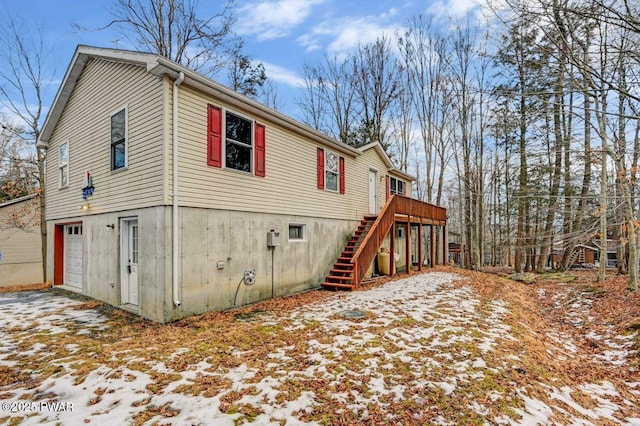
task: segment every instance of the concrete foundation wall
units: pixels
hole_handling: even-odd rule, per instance
[[[141,316],[160,322],[164,320],[165,303],[164,298],[165,289],[170,275],[171,258],[170,245],[170,209],[166,207],[155,207],[120,212],[69,218],[55,221],[48,221],[49,243],[48,251],[47,274],[48,280],[53,280],[54,266],[54,235],[56,224],[61,224],[81,221],[83,226],[83,294],[116,306],[121,306],[120,231],[120,219],[137,217],[139,226],[139,246],[140,244],[138,277],[139,285],[139,301],[138,312]]]
[[[122,305],[120,247],[121,219],[137,218],[139,227],[139,260],[138,267],[139,295],[138,314],[154,321],[167,322],[203,312],[233,308],[235,294],[238,289],[236,307],[271,298],[272,294],[279,296],[296,293],[318,287],[339,255],[358,222],[354,221],[180,207],[179,307],[174,306],[171,279],[172,272],[171,207],[165,206],[49,221],[48,279],[53,281],[55,256],[54,237],[56,225],[83,222],[83,294],[116,306]],[[304,224],[306,237],[301,241],[289,241],[289,223]],[[267,232],[272,229],[280,231],[280,244],[273,252],[267,248]],[[256,270],[256,281],[252,286],[241,283],[245,270]]]
[[[193,208],[180,208],[180,296],[181,306],[173,308],[170,304],[165,322],[191,315],[214,310],[222,310],[234,307],[234,297],[237,289],[237,300],[235,306],[241,306],[270,298],[273,292],[275,296],[287,295],[318,287],[339,255],[358,222],[345,220]],[[289,223],[305,225],[306,234],[303,241],[289,241]],[[280,244],[273,252],[267,248],[267,232],[272,229],[280,232]],[[256,284],[248,285],[241,283],[245,270],[256,270]],[[171,288],[169,283],[165,297],[171,303]]]

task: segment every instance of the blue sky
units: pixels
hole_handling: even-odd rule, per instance
[[[237,25],[233,28],[246,42],[245,53],[264,64],[268,77],[275,83],[282,112],[297,118],[295,98],[300,96],[299,87],[302,82],[302,68],[306,61],[319,61],[326,52],[331,56],[344,54],[361,43],[371,42],[382,35],[393,36],[396,30],[401,29],[412,15],[422,14],[445,20],[450,16],[459,18],[473,7],[473,0],[281,0],[236,0]],[[48,108],[77,44],[86,44],[104,47],[133,48],[122,41],[117,45],[113,42],[122,38],[114,30],[94,31],[78,31],[73,28],[74,23],[89,28],[97,28],[106,24],[111,18],[109,11],[115,2],[111,0],[0,0],[4,10],[23,18],[33,19],[33,24],[41,29],[50,50],[48,61],[52,66],[53,88],[48,94],[44,105]],[[203,16],[217,13],[225,2],[219,0],[200,0],[199,4]]]

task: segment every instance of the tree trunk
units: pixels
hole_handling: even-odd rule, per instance
[[[37,148],[37,153],[38,173],[40,185],[40,194],[39,198],[40,210],[40,231],[42,248],[41,246],[42,266],[42,281],[47,282],[47,227],[45,213],[46,201],[45,172],[45,154],[41,148]]]
[[[527,125],[525,93],[520,93],[520,122],[519,151],[520,163],[518,201],[518,211],[514,268],[516,272],[523,272],[524,243],[526,238],[525,229],[527,225],[528,205],[527,201],[528,193],[527,187],[528,183],[526,149],[526,129]],[[524,85],[521,83],[521,90],[524,90]]]
[[[560,106],[563,101],[562,90],[562,77],[560,72],[556,84],[555,100],[553,106],[554,133],[555,139],[555,159],[553,172],[552,183],[549,194],[549,202],[543,236],[544,240],[537,266],[537,271],[542,272],[551,249],[553,241],[552,236],[552,231],[555,218],[560,182],[562,171],[562,153],[564,144],[562,131]]]

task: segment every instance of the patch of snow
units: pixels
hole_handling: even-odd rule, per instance
[[[34,392],[54,394],[57,401],[74,402],[74,413],[39,413],[24,420],[23,424],[55,423],[82,424],[88,418],[92,424],[132,424],[136,415],[146,410],[149,404],[160,407],[166,404],[177,410],[174,417],[166,418],[159,414],[147,420],[145,424],[163,423],[232,425],[243,420],[240,413],[225,413],[222,404],[247,404],[258,412],[250,421],[256,424],[304,424],[295,413],[310,413],[319,402],[319,395],[305,388],[292,400],[283,398],[291,384],[303,380],[321,379],[336,391],[331,396],[364,422],[370,419],[370,407],[407,401],[407,394],[418,407],[428,408],[428,393],[439,388],[447,397],[454,395],[468,383],[501,372],[498,368],[490,368],[484,356],[494,351],[501,341],[514,338],[503,321],[509,310],[504,300],[481,303],[479,295],[468,285],[451,285],[461,277],[450,273],[435,272],[411,276],[362,292],[338,293],[319,302],[301,307],[280,318],[264,316],[257,321],[287,330],[309,330],[322,338],[309,338],[302,352],[295,355],[306,360],[299,369],[292,368],[294,346],[280,347],[266,355],[259,371],[245,363],[232,367],[216,368],[205,359],[178,372],[169,366],[192,349],[179,348],[159,362],[127,350],[114,355],[109,366],[96,367],[83,378],[77,376],[79,363],[71,357],[50,361],[61,368],[61,373],[43,381]],[[81,303],[61,296],[41,310],[37,295],[26,302],[27,308],[10,296],[0,296],[0,321],[10,325],[0,329],[0,365],[11,365],[13,356],[35,356],[47,347],[33,346],[22,352],[17,350],[21,341],[34,331],[48,335],[76,330],[98,334],[107,327],[105,318],[92,309],[72,310],[73,306]],[[587,384],[576,390],[547,387],[548,393],[590,419],[610,419],[619,408],[612,401],[621,399],[612,383],[605,382],[599,385]],[[504,399],[522,403],[523,409],[516,409],[519,419],[498,416],[485,422],[501,424],[547,424],[555,413],[563,413],[576,424],[585,424],[584,420],[528,396],[524,389],[507,396],[495,390],[486,394],[489,406],[471,400],[468,407],[480,416],[490,416],[490,405]],[[203,378],[232,384],[214,396],[192,395],[179,390]],[[576,352],[576,346],[563,335],[551,336],[550,354]],[[597,402],[598,407],[590,411],[581,407],[570,397],[573,391],[584,392]],[[369,315],[358,321],[336,318],[336,313],[355,309],[365,311]],[[163,389],[154,383],[155,373],[178,376]],[[611,349],[626,350],[626,341],[608,338]],[[250,352],[231,347],[229,352],[240,361]],[[15,398],[26,397],[35,390],[17,389]],[[434,424],[454,424],[439,416],[428,420]],[[135,370],[138,363],[149,366],[148,374]],[[631,392],[637,392],[638,383],[628,383]],[[20,313],[8,311],[6,306],[20,307]],[[349,362],[353,357],[360,366],[355,370]],[[511,362],[503,362],[499,368],[513,368]],[[392,414],[384,419],[390,424],[396,422]],[[520,357],[509,355],[508,360],[520,362]],[[67,344],[67,349],[71,354],[78,348]],[[8,334],[10,328],[23,330]],[[539,291],[539,298],[547,295]],[[582,318],[576,313],[576,322]]]

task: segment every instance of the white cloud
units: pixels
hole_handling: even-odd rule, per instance
[[[299,76],[294,72],[290,70],[284,68],[270,63],[262,62],[265,68],[265,72],[268,78],[273,81],[297,88],[304,87],[304,79]]]
[[[291,30],[305,21],[310,16],[314,6],[322,4],[326,0],[276,0],[274,1],[264,1],[257,3],[249,3],[239,8],[238,18],[236,31],[240,34],[257,34],[258,40],[269,40],[283,37],[289,34]]]
[[[396,31],[402,29],[401,25],[395,22],[391,23],[386,22],[397,14],[397,10],[393,8],[388,11],[378,16],[368,16],[356,18],[343,18],[333,21],[326,20],[316,26],[308,33],[298,38],[297,42],[303,46],[309,51],[317,50],[326,45],[327,52],[340,56],[351,50],[360,44],[365,44],[370,43],[383,36],[392,39]]]
[[[435,17],[440,18],[448,17],[453,18],[463,17],[471,10],[477,7],[479,4],[477,0],[437,0],[427,9],[427,13],[431,14]]]

